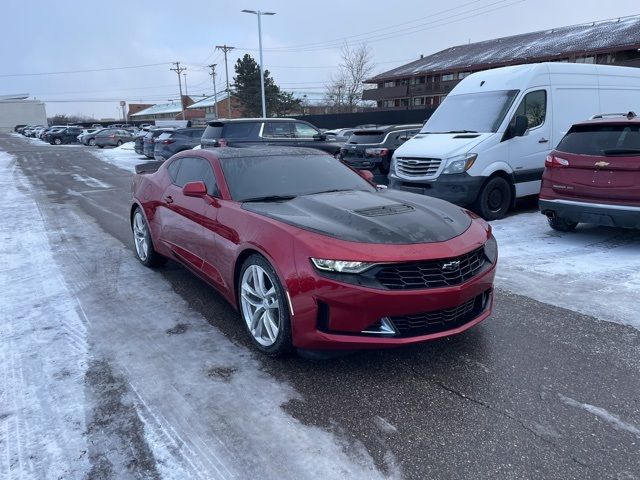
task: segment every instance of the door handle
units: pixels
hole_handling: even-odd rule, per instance
[[[543,137],[541,137],[538,142],[539,143],[547,143],[549,140]]]
[[[169,196],[164,197],[165,202],[168,204],[174,203],[173,202],[173,200],[172,196],[168,195]]]

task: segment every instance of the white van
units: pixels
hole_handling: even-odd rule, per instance
[[[450,93],[425,124],[420,133],[397,149],[393,157],[389,179],[389,187],[438,197],[465,206],[471,206],[486,219],[502,218],[518,198],[538,194],[546,155],[557,145],[572,124],[600,113],[640,111],[640,68],[566,63],[540,63],[492,69],[472,74],[461,81]]]

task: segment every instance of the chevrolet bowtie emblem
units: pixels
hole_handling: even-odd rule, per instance
[[[599,161],[595,163],[595,166],[600,167],[605,167],[609,165],[611,163],[604,161]]]

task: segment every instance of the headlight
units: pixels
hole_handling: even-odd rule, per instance
[[[498,252],[497,242],[493,234],[489,239],[484,246],[484,250],[485,254],[491,263],[496,263]]]
[[[468,170],[473,164],[477,157],[477,154],[471,153],[461,155],[447,159],[447,164],[442,174],[451,174],[462,173]]]
[[[347,273],[356,274],[361,273],[373,266],[373,263],[366,262],[352,261],[333,260],[310,258],[315,267],[323,271],[342,273]]]
[[[396,173],[396,164],[397,162],[395,156],[393,156],[391,162],[390,167],[390,171]]]

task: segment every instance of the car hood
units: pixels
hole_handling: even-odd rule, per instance
[[[462,208],[435,198],[394,190],[385,189],[375,192],[355,191],[335,192],[301,196],[284,202],[244,202],[243,209],[307,230],[342,240],[362,243],[387,244],[411,244],[441,242],[449,240],[465,232],[471,225],[471,218]]]
[[[441,133],[443,134],[419,134],[406,142],[395,151],[394,157],[413,157],[448,158],[459,155],[465,154],[471,151],[481,143],[496,133],[454,134]]]

